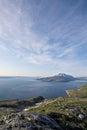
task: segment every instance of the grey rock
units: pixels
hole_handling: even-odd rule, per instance
[[[4,125],[0,125],[0,130],[63,130],[54,120],[47,116],[39,114],[34,114],[26,112],[20,112],[18,113],[12,113],[10,114],[11,115],[3,116],[1,120],[2,120],[6,123]]]
[[[78,117],[82,120],[86,117],[82,114],[79,114]]]

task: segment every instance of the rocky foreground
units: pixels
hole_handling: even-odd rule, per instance
[[[8,115],[3,115],[0,119],[0,130],[63,130],[53,119],[45,115],[35,114],[27,112],[19,112],[17,113],[12,113]]]
[[[23,100],[23,101],[16,100],[4,101],[0,101],[0,130],[87,130],[87,85],[84,86],[77,90],[68,91],[69,95],[69,97],[61,97],[53,99],[44,99],[44,98],[40,96],[35,98]]]
[[[3,101],[0,102],[0,130],[63,130],[54,119],[53,119],[49,116],[48,115],[44,115],[37,113],[31,113],[25,110],[28,110],[34,108],[39,107],[41,101],[42,104],[44,100],[44,98],[40,96],[35,98],[23,100],[21,101],[17,100]]]

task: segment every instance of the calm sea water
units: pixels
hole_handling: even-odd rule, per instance
[[[8,78],[0,78],[0,100],[15,99],[22,99],[29,98],[37,96],[42,96],[46,98],[53,98],[61,96],[65,96],[67,95],[65,91],[65,90],[76,89],[80,86],[86,83],[87,83],[86,81],[75,81],[63,83],[55,82],[44,82],[37,80],[35,79],[37,78],[23,77],[12,77]]]

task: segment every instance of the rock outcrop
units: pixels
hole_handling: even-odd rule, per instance
[[[54,120],[49,117],[45,115],[37,114],[33,114],[26,112],[21,112],[17,113],[12,113],[10,114],[5,116],[4,114],[0,119],[0,130],[63,130]]]
[[[33,106],[37,103],[39,103],[43,101],[45,99],[41,96],[39,96],[37,97],[32,98],[21,100],[11,100],[1,101],[0,104],[0,109],[2,107],[6,108],[10,108],[21,109],[21,110],[28,106]]]

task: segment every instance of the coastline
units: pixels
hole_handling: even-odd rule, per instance
[[[70,97],[69,90],[65,90],[65,91],[68,96],[69,97]]]

